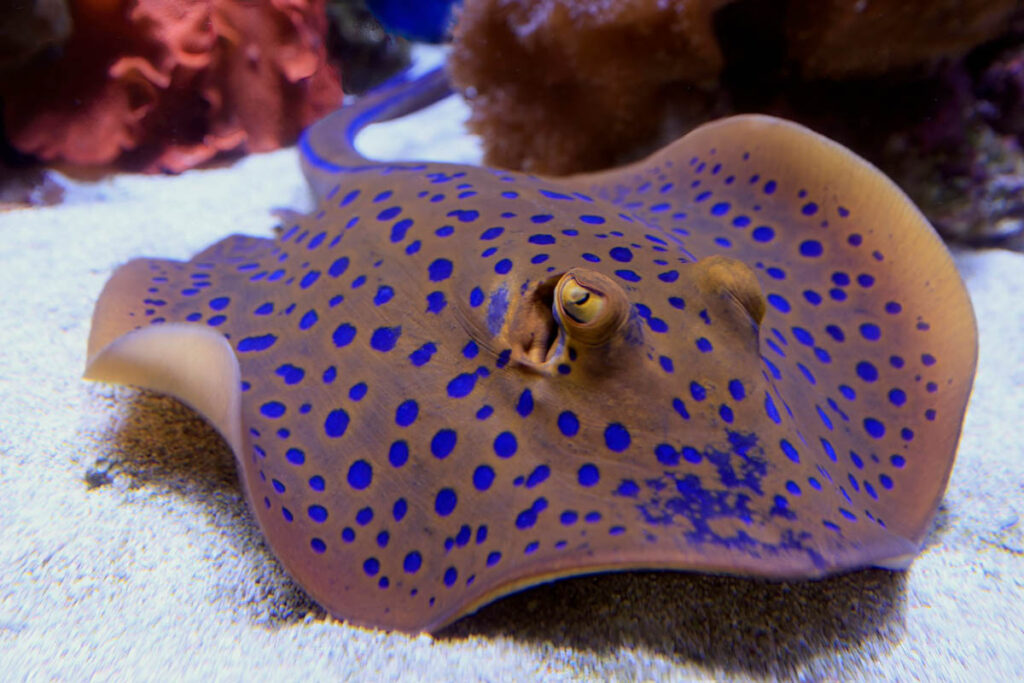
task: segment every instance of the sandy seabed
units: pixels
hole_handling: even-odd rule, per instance
[[[175,401],[149,393],[80,380],[92,307],[105,281],[120,262],[142,255],[184,259],[232,231],[267,236],[276,222],[270,208],[310,206],[294,148],[244,159],[229,168],[189,172],[177,177],[115,176],[98,183],[74,185],[61,206],[0,213],[0,678],[7,680],[644,680],[1020,680],[1024,662],[1024,255],[995,249],[955,254],[975,306],[980,328],[980,361],[956,467],[926,548],[907,573],[867,570],[816,582],[780,583],[678,573],[622,573],[561,581],[513,595],[457,622],[435,637],[411,637],[346,626],[328,617],[287,577],[264,543],[239,490],[231,453],[211,427]],[[372,127],[359,140],[370,157],[477,161],[480,149],[458,124],[467,116],[461,102],[451,98],[407,120]]]

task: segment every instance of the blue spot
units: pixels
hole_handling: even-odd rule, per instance
[[[540,465],[528,476],[525,484],[526,488],[532,488],[546,480],[550,474],[550,468],[546,465]]]
[[[697,339],[696,344],[697,348],[703,353],[707,353],[712,351],[713,349],[711,342],[707,339],[702,337]]]
[[[695,381],[691,381],[690,386],[690,392],[695,401],[704,401],[707,395],[706,388],[697,382]]]
[[[267,335],[248,337],[239,341],[237,348],[239,352],[248,352],[265,350],[273,345],[278,338],[272,334],[265,334]]]
[[[376,306],[379,306],[389,301],[393,298],[394,294],[393,288],[387,285],[381,285],[374,297],[373,301]]]
[[[317,538],[313,538],[310,542],[311,548],[314,552],[319,553],[324,553],[326,550],[326,546],[325,542],[321,539]]]
[[[412,551],[405,556],[403,563],[403,568],[406,573],[413,574],[419,570],[422,564],[422,558],[420,553],[416,551]]]
[[[775,180],[771,180],[766,182],[763,188],[764,193],[769,195],[774,193],[777,186]]]
[[[498,563],[501,559],[501,553],[497,551],[492,551],[488,556],[486,561],[488,567],[491,567]]]
[[[549,234],[543,234],[541,233],[532,235],[528,238],[528,242],[532,244],[543,245],[547,245],[554,244],[556,241],[555,237]]]
[[[443,281],[451,276],[453,269],[453,265],[450,260],[443,258],[438,258],[431,263],[428,268],[429,279],[434,282]]]
[[[921,357],[922,364],[926,366],[931,366],[936,363],[936,359],[931,354],[925,353]]]
[[[370,523],[374,516],[372,508],[368,507],[364,507],[357,512],[356,519],[357,524],[364,526]]]
[[[546,223],[553,219],[553,216],[548,214],[540,214],[531,216],[530,221],[536,224],[541,224]]]
[[[350,344],[356,335],[357,329],[349,323],[343,323],[337,327],[332,336],[333,342],[337,348],[345,347]]]
[[[537,518],[537,512],[532,508],[521,511],[517,517],[515,523],[517,528],[522,529],[527,529],[532,527],[536,524]]]
[[[896,302],[890,301],[885,304],[885,309],[886,313],[893,315],[900,313],[902,310],[902,306]]]
[[[872,341],[879,340],[881,333],[880,328],[876,325],[872,323],[863,323],[860,327],[860,334],[867,340]]]
[[[719,409],[719,414],[723,421],[727,423],[732,423],[734,418],[733,412],[729,406],[722,404]]]
[[[581,466],[578,471],[578,481],[581,486],[590,487],[598,483],[600,476],[598,468],[594,464],[588,463]]]
[[[504,231],[504,227],[492,227],[487,229],[480,235],[480,239],[486,241],[494,240],[501,235]]]
[[[399,405],[396,410],[395,417],[396,424],[401,427],[406,427],[410,425],[417,419],[419,408],[418,403],[412,399],[408,399]]]
[[[898,388],[894,388],[888,393],[889,402],[896,406],[901,406],[905,404],[906,400],[906,395],[904,391]]]
[[[445,428],[438,431],[432,438],[430,447],[431,451],[435,458],[439,459],[443,459],[449,456],[455,447],[457,440],[457,434],[453,429]]]
[[[473,391],[477,377],[475,373],[462,373],[451,380],[447,386],[447,392],[450,397],[455,398],[462,398],[469,395]]]
[[[278,418],[284,415],[286,411],[286,407],[283,403],[276,401],[271,401],[263,404],[260,408],[260,413],[269,418]]]
[[[619,423],[611,423],[605,428],[604,436],[607,449],[617,452],[621,452],[625,450],[630,446],[631,440],[630,434],[626,427]]]
[[[633,258],[633,254],[628,248],[622,247],[614,247],[609,252],[610,257],[617,261],[626,263],[631,261]]]
[[[664,333],[668,331],[668,327],[667,323],[663,320],[656,317],[652,317],[647,320],[649,326],[651,330],[657,333]]]
[[[860,361],[856,367],[856,373],[861,379],[867,382],[873,382],[877,380],[878,376],[878,372],[874,365],[866,361]]]
[[[663,443],[656,446],[655,449],[655,454],[658,461],[662,464],[668,466],[677,466],[679,463],[679,453],[671,445]]]
[[[772,293],[766,297],[769,303],[778,310],[783,313],[788,313],[791,309],[790,302],[780,295]]]
[[[489,489],[494,481],[495,475],[494,471],[490,466],[484,465],[480,465],[474,470],[473,479],[474,487],[480,491],[485,491]]]
[[[335,438],[341,437],[345,432],[349,423],[349,416],[344,410],[339,408],[332,411],[325,420],[324,426],[325,432],[328,437]]]
[[[380,352],[387,352],[393,349],[401,335],[401,326],[395,326],[393,327],[380,327],[375,330],[371,338],[370,344],[372,348]]]
[[[455,491],[449,488],[443,488],[438,493],[435,500],[435,511],[440,516],[447,516],[452,513],[457,504],[457,497]]]
[[[223,310],[225,308],[230,304],[230,297],[217,297],[210,300],[209,303],[210,308],[217,311]]]
[[[483,303],[485,297],[483,291],[478,287],[474,287],[470,294],[470,299],[469,297],[470,305],[475,308],[479,306]]]
[[[419,367],[429,362],[434,353],[436,352],[437,348],[435,344],[431,342],[427,342],[410,354],[409,359],[415,367]]]
[[[775,405],[770,396],[766,391],[764,409],[766,414],[771,420],[777,424],[781,422],[781,417]]]
[[[793,447],[791,443],[785,439],[781,439],[780,444],[783,451],[788,458],[795,463],[799,463],[800,459],[798,451]]]
[[[818,205],[813,202],[807,202],[801,209],[802,214],[809,216],[817,213],[818,209]]]
[[[563,525],[568,526],[575,524],[578,519],[578,514],[574,511],[570,510],[566,510],[561,513],[560,517],[560,521]]]
[[[378,559],[371,557],[365,560],[363,564],[363,571],[369,576],[375,576],[379,572],[380,564]]]
[[[579,218],[580,221],[588,224],[601,224],[605,223],[605,219],[603,217],[595,215],[580,215]]]
[[[409,450],[407,442],[403,440],[399,440],[392,443],[389,448],[389,461],[392,466],[396,468],[403,466],[407,461],[409,457]]]
[[[392,227],[390,235],[390,241],[396,243],[404,240],[410,227],[412,227],[413,223],[411,219],[406,218],[396,222]]]
[[[507,274],[511,270],[512,266],[512,261],[506,258],[497,262],[494,267],[495,272],[499,274]]]
[[[674,373],[674,365],[672,359],[666,356],[659,356],[659,362],[663,370],[668,373]]]
[[[510,457],[516,453],[518,445],[515,435],[508,430],[499,434],[495,439],[493,444],[493,448],[496,455],[501,458],[506,458]]]
[[[520,396],[516,408],[518,414],[522,417],[527,417],[532,411],[534,407],[534,402],[532,393],[529,389],[525,389]]]
[[[730,204],[727,202],[719,202],[712,206],[710,213],[716,216],[720,216],[724,215],[729,212],[730,208]]]
[[[354,401],[358,402],[366,395],[368,388],[365,382],[359,382],[351,387],[349,391],[349,398]]]
[[[305,452],[295,448],[291,448],[286,451],[285,456],[289,462],[295,465],[302,465],[305,461]]]
[[[302,368],[289,364],[285,364],[280,366],[276,369],[275,373],[283,378],[285,384],[292,385],[299,383],[304,377],[305,372]]]
[[[447,303],[444,293],[440,291],[431,292],[427,297],[427,312],[434,314],[438,314],[446,307]]]
[[[600,262],[600,258],[594,254],[588,253],[584,253],[580,255],[583,259],[589,262]]]
[[[691,418],[687,410],[683,401],[677,397],[678,398],[674,398],[672,403],[673,407],[676,411],[682,418],[687,420]]]
[[[319,318],[316,315],[316,310],[308,310],[302,315],[302,319],[299,322],[299,330],[307,330],[315,325]]]
[[[879,439],[883,437],[885,433],[885,425],[877,419],[870,417],[864,419],[863,424],[865,429],[870,436],[876,439]]]
[[[562,434],[568,437],[573,437],[578,433],[580,424],[576,415],[570,411],[563,411],[557,418],[558,427]]]
[[[384,221],[389,220],[397,216],[401,211],[401,207],[397,206],[393,206],[388,208],[381,211],[377,216],[377,220]]]
[[[668,300],[671,306],[679,310],[683,310],[685,307],[685,302],[682,298],[678,297],[670,297]]]
[[[856,399],[856,392],[852,388],[846,385],[842,384],[838,387],[841,394],[848,400],[852,401]]]
[[[304,276],[300,282],[300,286],[302,289],[306,289],[316,282],[320,275],[320,271],[313,270],[309,272]]]
[[[367,488],[371,484],[372,478],[372,466],[364,460],[356,460],[349,468],[347,479],[350,486],[355,489],[360,490]]]
[[[631,282],[637,282],[641,280],[641,276],[640,276],[635,272],[631,270],[627,269],[620,269],[615,271],[615,274],[622,279]]]
[[[479,212],[475,210],[463,209],[456,209],[448,213],[447,216],[454,217],[461,222],[471,222],[475,220],[479,217]]]
[[[322,506],[313,504],[315,505],[310,505],[307,511],[309,516],[314,522],[321,523],[325,522],[328,516],[328,511]]]
[[[774,238],[775,234],[774,230],[767,226],[759,226],[752,231],[751,235],[754,240],[760,242],[769,242]]]
[[[661,273],[657,276],[659,280],[668,283],[672,283],[678,280],[679,276],[678,271],[672,270]]]
[[[730,381],[728,386],[730,394],[734,400],[739,401],[743,400],[745,397],[745,388],[742,382],[736,378]]]

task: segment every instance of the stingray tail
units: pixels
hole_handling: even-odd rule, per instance
[[[372,123],[393,119],[421,109],[448,96],[451,90],[443,67],[438,67],[414,79],[407,72],[392,79],[351,105],[343,107],[306,129],[298,142],[303,172],[318,198],[324,198],[338,183],[338,174],[380,165],[363,157],[354,146],[355,137],[361,129]]]

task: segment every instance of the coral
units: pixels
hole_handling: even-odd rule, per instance
[[[204,162],[223,151],[265,151],[292,142],[303,127],[337,106],[342,96],[338,74],[326,61],[324,0],[271,0],[255,3],[232,0],[72,0],[71,7],[75,28],[60,57],[38,59],[2,85],[6,127],[13,147],[44,159],[91,165],[113,163],[140,170],[177,172]]]
[[[503,0],[467,0],[459,18],[450,65],[453,82],[464,91],[474,110],[469,125],[484,138],[488,163],[559,174],[614,163],[622,150],[651,139],[659,129],[665,92],[680,84],[698,95],[686,104],[684,115],[695,109],[699,119],[708,111],[698,85],[713,85],[723,61],[714,37],[711,16],[724,0],[699,0],[673,4],[654,0],[541,0],[522,2]]]
[[[1016,0],[884,0],[792,0],[788,3],[786,32],[789,57],[804,78],[839,78],[880,75],[896,69],[915,66],[936,58],[960,56],[972,47],[998,36],[1007,30],[1009,16],[1020,3]]]
[[[636,157],[661,141],[655,137],[667,127],[677,134],[702,119],[732,111],[770,108],[771,99],[794,80],[802,82],[818,78],[866,78],[918,66],[956,55],[1007,30],[1017,0],[791,0],[781,3],[764,0],[681,0],[675,3],[652,0],[466,0],[451,59],[453,79],[472,105],[471,128],[483,136],[487,163],[554,174],[588,170]]]
[[[0,69],[5,70],[18,66],[45,48],[63,43],[68,37],[71,31],[71,17],[65,0],[33,0],[25,2],[9,2],[0,4]]]

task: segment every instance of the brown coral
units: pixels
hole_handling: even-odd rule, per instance
[[[264,151],[292,142],[304,126],[339,105],[342,94],[338,75],[327,62],[322,38],[326,30],[324,0],[271,0],[255,3],[232,0],[75,0],[71,3],[75,30],[60,58],[39,60],[3,86],[6,128],[13,146],[41,158],[89,165],[115,162],[140,170],[177,172],[203,162],[222,151]]]
[[[805,78],[837,78],[880,75],[894,69],[911,67],[938,57],[955,57],[1007,30],[1009,14],[1020,4],[1017,0],[816,0],[790,0],[787,16],[787,35],[790,59],[796,63]]]
[[[517,2],[506,0],[468,0],[460,16],[450,66],[454,82],[466,92],[474,111],[470,125],[484,137],[488,162],[502,166],[558,173],[613,163],[620,151],[655,135],[657,125],[665,88],[674,83],[713,84],[723,61],[712,30],[711,14],[726,0],[699,0],[676,4],[655,0],[542,0]]]
[[[664,127],[677,134],[699,120],[734,109],[770,109],[778,92],[792,87],[794,79],[869,77],[927,63],[941,57],[954,56],[1005,31],[1018,0],[791,0],[779,3],[751,0],[466,0],[451,59],[453,79],[472,105],[471,127],[483,136],[487,163],[554,174],[593,169],[642,154]],[[715,91],[721,76],[728,88]]]

